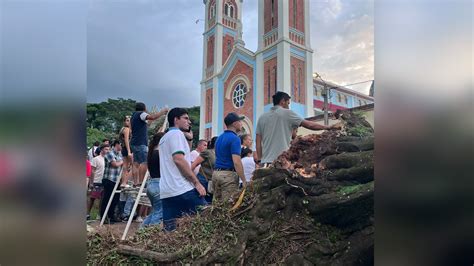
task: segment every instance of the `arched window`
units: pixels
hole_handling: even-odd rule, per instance
[[[271,0],[271,24],[273,28],[274,24],[274,12],[275,14],[274,5],[274,0]]]
[[[234,9],[233,5],[230,5],[229,10],[230,8],[230,12],[228,13],[230,13],[230,17],[234,18]]]
[[[301,66],[298,70],[298,89],[297,87],[298,93],[298,98],[301,103],[301,85],[302,75],[302,71]]]
[[[342,96],[339,92],[337,95],[338,99],[338,103],[339,101],[341,104],[342,100]]]
[[[237,84],[233,92],[232,97],[232,101],[235,107],[238,108],[242,107],[244,105],[246,97],[247,92],[248,92],[246,87],[245,84],[241,83],[240,83],[238,84]]]
[[[346,95],[344,95],[344,101],[347,106],[348,103],[348,96]]]
[[[268,98],[268,102],[271,103],[271,82],[270,69],[268,69],[267,72],[267,86]]]
[[[362,104],[361,100],[358,100],[358,101],[359,106],[363,105]]]
[[[293,0],[293,26],[296,30],[297,26],[296,25],[297,23],[296,17],[297,15],[297,0]]]
[[[209,14],[209,18],[211,19],[215,17],[215,7],[213,4],[210,8]]]
[[[229,5],[226,3],[225,2],[224,8],[224,12],[226,16],[229,16]]]

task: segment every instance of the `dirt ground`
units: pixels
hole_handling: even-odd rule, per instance
[[[92,221],[88,221],[87,223],[94,232],[108,232],[113,235],[116,239],[120,239],[121,238],[127,224],[126,222],[123,222],[111,224],[105,224],[104,222],[103,226],[100,226],[100,220],[96,220]],[[136,231],[138,230],[140,223],[134,222],[132,222],[130,226],[129,230],[127,234],[127,238],[133,237]]]

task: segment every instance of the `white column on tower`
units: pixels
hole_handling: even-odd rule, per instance
[[[306,53],[306,63],[305,61],[306,67],[306,117],[309,117],[314,116],[314,111],[313,94],[314,90],[313,89],[313,79],[312,75],[313,73],[313,69],[312,65],[313,61],[312,59],[313,54],[312,52],[307,50]]]
[[[254,108],[254,113],[255,111],[257,121],[254,121],[254,125],[256,125],[260,116],[264,113],[264,70],[263,53],[264,47],[263,43],[264,27],[264,1],[258,1],[258,49],[256,53],[256,86],[255,91],[256,89],[256,105]]]
[[[208,103],[206,103],[206,92],[205,83],[201,83],[201,91],[200,95],[201,99],[200,112],[200,122],[199,135],[199,139],[204,139],[205,137],[205,117],[207,108],[206,107]]]
[[[310,35],[311,37],[310,24],[310,5],[309,0],[304,0],[304,24],[305,40],[305,44],[306,48],[311,48],[311,40]]]
[[[290,45],[288,41],[289,39],[289,26],[288,1],[286,0],[278,0],[278,29],[279,35],[277,53],[278,57],[277,62],[278,65],[277,70],[277,91],[283,91],[291,95],[291,76],[290,67],[291,63],[290,58]]]
[[[219,117],[218,116],[219,112],[223,112],[223,110],[219,110],[219,100],[223,100],[224,99],[219,99],[218,90],[218,78],[214,76],[213,81],[213,87],[212,92],[213,96],[212,97],[213,101],[212,106],[212,136],[217,136],[218,132],[218,121]]]
[[[313,76],[312,78],[313,70],[313,51],[311,48],[311,40],[310,17],[310,5],[309,0],[304,0],[304,23],[305,27],[304,29],[305,35],[306,57],[306,112],[306,116],[309,117],[314,116],[314,104],[313,97],[314,93],[313,86]]]
[[[257,53],[263,50],[264,48],[263,35],[264,37],[264,1],[258,1],[258,49]]]
[[[207,64],[206,66],[207,50],[207,38],[204,34],[203,37],[203,51],[202,72],[202,76],[200,96],[200,119],[199,138],[202,139],[204,138],[205,130],[205,125],[206,105],[209,103],[206,103],[205,82]],[[208,1],[204,0],[203,2],[205,6],[204,32],[208,31]]]

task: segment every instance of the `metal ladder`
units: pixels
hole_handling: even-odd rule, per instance
[[[126,236],[128,232],[135,213],[139,204],[141,197],[148,196],[143,192],[147,180],[149,175],[148,172],[147,172],[140,187],[137,195],[134,201],[134,204],[129,216],[126,227],[121,238],[121,240],[125,240]],[[104,223],[105,219],[110,208],[111,203],[116,193],[120,193],[123,191],[118,189],[118,187],[120,183],[121,176],[120,176],[117,181],[115,185],[112,193],[110,198],[109,199],[103,216],[101,219],[100,225],[101,227]]]
[[[121,238],[121,240],[125,240],[126,236],[128,232],[135,213],[141,198],[142,197],[147,195],[143,192],[144,188],[149,176],[149,172],[147,171],[141,185],[138,193],[135,199],[134,204],[129,216],[126,227]],[[121,193],[122,191],[117,189],[121,179],[121,174],[115,184],[114,188],[105,210],[104,214],[101,218],[100,226],[102,226],[104,222],[106,217],[112,201],[116,193]],[[168,113],[167,115],[166,113],[164,121],[158,132],[164,132],[168,124],[167,117]]]

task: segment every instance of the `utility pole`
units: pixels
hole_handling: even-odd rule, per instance
[[[324,112],[324,125],[328,126],[327,125],[329,124],[328,119],[328,94],[329,94],[327,86],[326,88],[326,83],[324,83],[324,87],[322,93],[322,95],[324,99],[324,106],[323,104]]]
[[[313,72],[313,78],[318,78],[322,81],[324,85],[323,89],[321,93],[324,99],[323,110],[324,108],[324,125],[326,125],[326,127],[329,123],[328,118],[328,97],[330,93],[330,91],[329,93],[330,88],[327,88],[327,84],[322,78],[319,74],[320,73],[315,72],[314,74]]]

